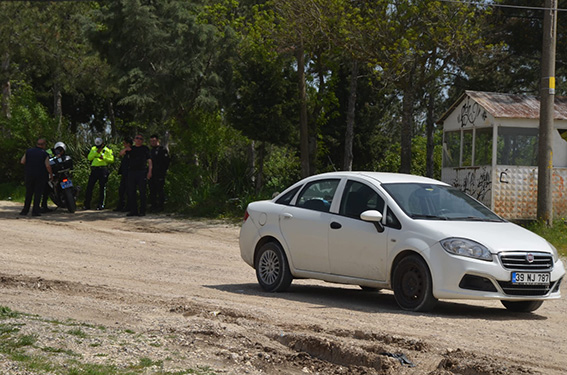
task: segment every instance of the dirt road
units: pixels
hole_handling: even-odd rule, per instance
[[[0,205],[0,306],[63,321],[69,319],[115,330],[127,330],[159,341],[160,345],[150,346],[144,354],[155,360],[164,355],[166,369],[208,367],[218,374],[468,374],[565,374],[567,370],[567,299],[547,302],[533,314],[513,314],[504,309],[499,302],[441,302],[434,312],[426,314],[402,312],[389,291],[374,293],[352,287],[295,279],[288,293],[266,294],[257,285],[253,269],[240,260],[237,226],[218,222],[181,220],[163,215],[132,218],[109,211],[86,211],[69,214],[60,210],[38,217],[19,217],[20,204],[2,201]],[[92,345],[80,350],[104,351],[105,345]],[[405,355],[414,367],[395,357],[396,353]],[[119,354],[108,354],[104,356],[120,363]],[[83,352],[84,361],[98,356]],[[566,283],[562,284],[562,294],[567,295]]]

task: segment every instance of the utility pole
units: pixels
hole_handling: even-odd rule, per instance
[[[552,141],[554,114],[555,82],[555,63],[556,41],[557,15],[557,0],[545,0],[544,20],[543,29],[543,45],[541,67],[540,108],[538,163],[538,181],[537,214],[538,219],[544,221],[550,228],[553,224],[552,179],[553,158]]]

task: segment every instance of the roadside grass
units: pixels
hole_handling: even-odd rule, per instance
[[[131,337],[142,340],[142,335],[130,330],[123,330],[110,334],[105,327],[82,324],[69,320],[63,322],[45,319],[35,315],[17,312],[12,310],[8,307],[0,306],[0,363],[15,363],[18,367],[37,374],[48,373],[63,375],[139,375],[143,374],[162,375],[215,375],[215,371],[208,367],[198,367],[172,371],[164,370],[166,362],[175,363],[175,358],[171,357],[172,353],[161,359],[153,359],[146,356],[141,356],[136,361],[129,360],[121,365],[112,362],[105,353],[97,353],[92,356],[108,363],[92,363],[84,359],[84,355],[75,351],[61,347],[56,347],[56,344],[48,345],[43,344],[39,333],[21,333],[25,328],[35,330],[34,325],[39,323],[43,328],[47,327],[48,335],[63,335],[66,343],[70,340],[103,340],[97,335],[105,335],[103,339],[117,342],[121,340],[118,336]],[[86,344],[85,346],[98,348],[100,345]],[[132,345],[136,345],[140,341],[135,341]]]
[[[18,185],[14,183],[8,182],[0,183],[0,199],[5,200],[21,202],[24,202],[25,196],[25,188],[22,184]]]
[[[555,219],[553,227],[548,227],[544,222],[540,221],[535,221],[524,224],[523,225],[525,228],[539,235],[544,238],[552,244],[558,251],[561,256],[567,257],[567,223],[566,219]]]

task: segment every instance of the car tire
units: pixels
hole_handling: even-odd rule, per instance
[[[265,291],[272,292],[281,292],[286,290],[290,285],[293,278],[291,274],[286,256],[283,250],[279,244],[275,242],[268,242],[261,247],[257,254],[255,264],[256,274],[258,282]]]
[[[505,306],[507,310],[514,312],[531,312],[537,310],[543,303],[543,301],[508,301],[502,300],[501,303]]]
[[[398,262],[394,269],[392,281],[393,285],[394,296],[399,306],[404,310],[425,312],[431,310],[436,305],[437,300],[432,293],[432,284],[431,275],[428,267],[424,260],[418,255],[409,255]]]

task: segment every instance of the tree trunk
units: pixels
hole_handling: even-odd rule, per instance
[[[248,170],[247,175],[250,181],[254,186],[255,184],[255,174],[256,158],[255,141],[253,140],[249,143],[248,150]]]
[[[2,77],[3,77],[1,98],[2,98],[1,104],[2,106],[2,114],[5,118],[9,119],[11,116],[10,106],[11,90],[11,85],[8,72],[10,63],[10,56],[7,52],[3,57],[1,68],[2,66]],[[2,130],[2,134],[6,134],[3,128]]]
[[[265,155],[265,142],[259,142],[258,155],[258,170],[256,180],[255,190],[256,194],[259,194],[263,186],[263,171]]]
[[[429,90],[429,94],[427,111],[426,126],[426,176],[433,178],[434,176],[434,162],[433,158],[434,154],[434,130],[435,126],[434,117],[434,110],[435,94],[433,90]]]
[[[314,67],[317,71],[318,81],[317,99],[312,112],[308,116],[309,148],[309,174],[312,175],[317,173],[317,160],[318,138],[319,131],[318,129],[319,119],[324,106],[325,86],[325,75],[320,56],[314,63]]]
[[[401,158],[400,173],[411,173],[411,162],[412,152],[411,148],[412,140],[413,116],[413,111],[415,99],[415,89],[413,86],[413,79],[415,68],[412,68],[408,78],[408,82],[403,94],[402,113],[401,136]]]
[[[306,94],[305,71],[304,51],[302,45],[296,52],[296,56],[298,67],[298,80],[299,88],[300,110],[300,148],[301,170],[301,178],[307,177],[311,174],[309,158],[310,158],[309,147],[309,133],[307,117],[307,101]]]
[[[57,136],[60,137],[62,133],[62,95],[60,86],[58,83],[54,83],[53,88],[54,110],[54,116],[57,122]]]
[[[357,93],[357,80],[359,68],[358,61],[354,60],[353,59],[351,67],[351,74],[349,88],[349,95],[347,112],[347,116],[345,138],[345,146],[343,166],[343,170],[348,171],[352,171],[353,155],[353,142],[354,134],[355,112]]]
[[[116,122],[114,108],[113,103],[111,99],[107,99],[108,118],[110,122],[111,126],[111,132],[112,136],[116,136],[117,132],[117,130],[115,124]]]

